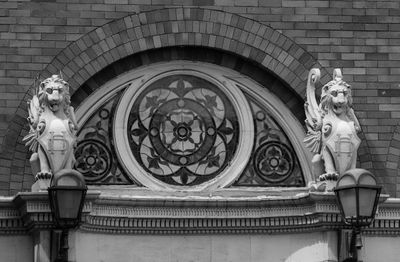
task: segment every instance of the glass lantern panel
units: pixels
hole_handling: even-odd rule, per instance
[[[70,186],[75,187],[80,186],[80,183],[74,175],[65,175],[61,177],[60,177],[57,182],[57,186]]]
[[[339,198],[341,202],[343,208],[344,216],[345,218],[356,217],[357,215],[357,207],[356,192],[355,188],[350,188],[348,189],[344,189],[339,191]]]
[[[358,181],[359,185],[376,185],[376,179],[371,175],[364,175],[360,176],[360,177]]]
[[[374,208],[374,204],[377,196],[377,191],[376,189],[368,188],[360,188],[359,191],[359,208],[360,216],[368,217],[372,217],[375,215],[373,214],[372,213]]]
[[[342,176],[337,183],[337,187],[350,186],[356,184],[356,182],[353,176],[349,175],[350,174],[346,174]]]
[[[78,218],[80,205],[82,198],[82,191],[71,190],[65,189],[67,190],[57,190],[56,195],[57,193],[57,203],[59,211],[59,218],[62,219],[74,219]]]

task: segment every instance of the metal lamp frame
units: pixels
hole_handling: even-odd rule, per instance
[[[358,261],[358,250],[363,246],[361,236],[361,228],[366,227],[370,225],[374,219],[376,212],[378,204],[381,191],[381,187],[376,185],[372,185],[358,184],[358,178],[362,176],[362,174],[360,175],[361,170],[357,170],[358,177],[356,177],[355,184],[336,187],[334,190],[342,218],[345,224],[352,226],[352,232],[350,246],[350,250],[351,258],[346,259],[346,261]],[[372,210],[369,216],[364,216],[360,215],[360,189],[365,189],[375,191],[375,199],[373,205]],[[344,211],[342,200],[340,197],[340,192],[347,190],[353,190],[355,194],[356,200],[356,209],[355,216],[347,217]],[[344,174],[351,173],[351,169]],[[365,170],[368,174],[370,172]]]
[[[368,226],[373,222],[379,200],[379,196],[381,191],[381,186],[365,185],[352,185],[350,186],[344,186],[336,188],[334,190],[341,214],[343,219],[346,224],[351,226],[360,227]],[[376,191],[376,195],[373,208],[370,216],[360,216],[360,207],[359,190],[361,189],[368,189]],[[342,202],[339,196],[339,191],[350,190],[348,189],[355,190],[356,200],[356,217],[346,217],[344,211]]]
[[[79,225],[80,221],[81,221],[82,211],[84,205],[84,201],[86,196],[87,188],[80,188],[69,186],[54,186],[48,188],[49,199],[50,203],[51,209],[56,226],[59,229],[69,229],[74,228]],[[58,202],[57,199],[57,192],[60,190],[79,191],[82,193],[78,211],[78,216],[75,218],[60,218],[60,212],[59,207],[56,206]]]
[[[55,248],[55,255],[54,262],[68,262],[68,230],[76,227],[81,223],[82,212],[87,191],[87,187],[84,180],[82,175],[75,170],[67,170],[65,169],[60,171],[52,177],[52,181],[48,190],[49,201],[55,225],[55,229],[51,237],[56,239]],[[60,218],[60,208],[58,205],[58,192],[63,191],[78,192],[81,194],[79,204],[77,216],[73,218]],[[64,175],[71,175],[76,177],[74,178],[78,178],[80,183],[76,186],[57,185],[58,179]]]

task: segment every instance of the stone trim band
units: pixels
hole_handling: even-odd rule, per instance
[[[286,196],[268,196],[262,195],[247,197],[227,197],[222,202],[220,196],[204,196],[196,195],[190,198],[177,196],[173,198],[157,197],[146,197],[140,194],[127,196],[89,191],[84,208],[80,230],[96,233],[131,234],[269,234],[304,232],[315,232],[323,230],[348,229],[342,222],[333,194],[325,193],[310,193],[300,192],[296,195]],[[52,218],[47,197],[47,191],[37,193],[21,193],[14,197],[5,199],[0,207],[0,234],[28,234],[35,230],[47,230],[52,228]],[[391,198],[381,204],[375,221],[370,227],[364,230],[362,234],[375,235],[400,235],[400,204]],[[145,202],[151,206],[143,207]]]

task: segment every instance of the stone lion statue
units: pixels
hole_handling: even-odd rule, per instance
[[[30,131],[28,135],[23,138],[26,144],[33,153],[30,160],[33,174],[35,175],[35,179],[50,179],[53,174],[60,170],[65,168],[72,169],[75,161],[73,151],[75,145],[77,125],[73,107],[70,106],[69,84],[62,79],[60,75],[54,75],[41,82],[32,99],[28,103],[28,107],[29,115],[28,120],[30,127]]]
[[[307,102],[305,103],[306,121],[308,132],[304,140],[305,145],[315,154],[313,158],[313,173],[320,181],[329,180],[337,180],[339,176],[348,170],[356,167],[357,155],[360,140],[357,134],[361,129],[352,107],[351,87],[346,82],[342,80],[342,74],[340,69],[335,69],[333,73],[333,80],[322,87],[320,105],[317,104],[315,96],[315,86],[320,77],[320,69],[312,69],[309,74],[307,85]]]

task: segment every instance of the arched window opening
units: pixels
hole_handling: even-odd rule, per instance
[[[85,100],[77,109],[77,114],[81,128],[78,134],[78,144],[76,152],[76,167],[90,184],[133,184],[147,187],[154,190],[174,190],[199,191],[230,187],[304,187],[309,179],[308,157],[301,144],[304,131],[299,123],[286,106],[272,93],[255,82],[233,70],[207,63],[180,60],[149,65],[129,71],[103,85]]]

